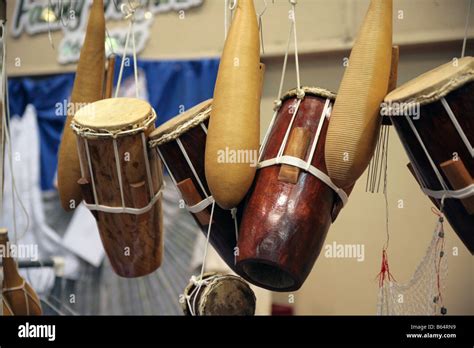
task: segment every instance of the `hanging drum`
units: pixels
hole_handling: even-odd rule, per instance
[[[155,112],[147,102],[131,98],[115,98],[98,101],[81,108],[75,115],[71,125],[77,137],[82,178],[79,181],[86,206],[92,211],[97,220],[101,238],[107,255],[116,273],[124,277],[137,277],[146,275],[157,269],[161,263],[163,246],[161,192],[163,182],[160,160],[154,151],[149,151],[147,145],[148,135],[154,130]]]
[[[325,140],[331,111],[335,95],[328,91],[317,88],[306,88],[291,91],[282,98],[280,108],[275,114],[263,144],[256,179],[248,196],[239,233],[237,267],[240,275],[255,285],[274,291],[291,291],[299,289],[309,274],[321,250],[331,223],[347,200],[347,193],[333,184],[327,174],[324,153]]]
[[[249,285],[239,277],[231,275],[223,275],[215,273],[208,273],[203,275],[201,283],[194,276],[184,292],[184,301],[182,301],[182,308],[185,315],[192,316],[251,316],[255,314],[256,304],[256,297]]]
[[[474,253],[474,115],[474,57],[468,57],[448,63],[418,77],[395,90],[386,97],[386,111],[390,116],[400,138],[411,161],[410,168],[415,175],[424,192],[439,206],[444,197],[444,212],[451,225],[469,250]]]
[[[234,250],[236,246],[237,225],[240,209],[224,210],[215,204],[211,223],[212,207],[214,203],[206,179],[204,169],[204,161],[207,131],[207,127],[212,107],[212,99],[203,102],[184,113],[175,117],[155,130],[150,136],[150,146],[159,154],[171,177],[186,204],[186,208],[192,215],[203,232],[207,234],[210,223],[211,225],[210,242],[229,267],[234,268],[235,262]]]

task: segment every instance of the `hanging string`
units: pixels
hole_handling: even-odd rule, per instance
[[[275,101],[276,107],[280,107],[281,103],[280,99],[282,97],[287,67],[292,37],[294,41],[295,51],[295,61],[297,80],[297,88],[298,92],[301,92],[300,88],[301,88],[299,61],[296,27],[296,10],[297,0],[289,0],[292,7],[289,14],[290,24],[290,28],[289,33],[282,71],[278,95],[278,100]]]
[[[264,8],[261,13],[258,14],[258,22],[260,37],[261,50],[262,54],[265,54],[264,42],[263,25],[263,20],[262,18],[266,11],[268,6],[267,4],[267,0],[264,0]]]
[[[1,23],[2,35],[3,33],[2,42],[2,77],[1,75],[3,91],[2,116],[3,120],[2,124],[2,132],[5,136],[5,143],[9,145],[7,151],[9,162],[9,166],[11,178],[12,194],[12,203],[14,242],[17,243],[21,239],[22,239],[28,230],[30,225],[30,217],[18,192],[14,174],[13,163],[13,155],[11,141],[11,136],[9,127],[10,121],[9,95],[6,62],[7,42],[7,31],[5,23]],[[18,237],[17,231],[16,210],[16,200],[17,200],[25,216],[26,224],[24,232]],[[1,215],[2,217],[5,211],[1,211]],[[3,202],[3,189],[1,198]],[[4,159],[4,155],[2,153],[2,159]],[[2,204],[2,210],[3,210],[3,203]]]
[[[134,23],[135,19],[135,12],[138,6],[137,4],[133,3],[129,3],[128,5],[124,4],[121,5],[121,10],[124,15],[124,19],[130,20],[129,27],[126,38],[125,45],[123,53],[122,58],[117,85],[115,93],[115,98],[118,97],[121,85],[127,52],[128,46],[129,46],[130,36],[132,36],[132,50],[134,65],[135,90],[136,98],[139,98],[138,72],[137,63],[137,55],[135,43]]]
[[[472,5],[472,0],[468,0],[468,6],[466,18],[465,31],[461,56],[461,58],[464,58],[465,56],[467,43],[469,27],[470,18],[470,14]]]
[[[294,39],[295,53],[295,63],[296,67],[297,83],[297,91],[301,96],[301,89],[300,72],[299,63],[298,42],[297,38],[296,17],[296,10],[297,0],[290,0],[291,6],[292,4],[291,17],[293,28]]]
[[[385,221],[386,239],[382,249],[382,260],[381,269],[378,275],[379,281],[379,287],[383,287],[385,281],[396,281],[389,270],[388,253],[388,249],[390,240],[389,221],[389,210],[388,187],[388,156],[387,154],[386,159],[383,167],[384,179],[384,183],[383,190],[385,206]],[[383,140],[384,146],[387,148],[383,150],[383,153],[389,154],[388,153],[388,141]],[[388,139],[388,135],[386,138]]]
[[[229,19],[228,19],[230,3],[228,2],[231,0],[225,0],[224,7],[224,42],[227,38],[229,26],[228,21],[229,23]]]
[[[204,281],[203,278],[207,259],[208,249],[210,242],[210,237],[215,205],[215,200],[212,204],[210,217],[207,234],[206,241],[201,268],[200,274],[198,278],[194,277],[196,276],[191,277],[191,281],[195,284],[195,288],[193,290],[190,294],[186,296],[186,300],[188,304],[188,307],[192,316],[196,316],[196,304],[197,296],[193,296],[199,292],[203,285],[207,284],[208,280]],[[189,301],[194,297],[192,304]]]
[[[55,47],[54,42],[52,37],[51,24],[51,17],[50,17],[53,10],[52,9],[52,5],[51,0],[48,0],[48,19],[47,17],[48,25],[48,39],[53,50],[55,50]]]
[[[443,293],[443,285],[441,282],[441,264],[444,259],[445,255],[444,247],[445,247],[444,217],[444,203],[446,196],[441,199],[439,210],[432,206],[432,212],[438,216],[437,231],[437,238],[434,252],[436,256],[434,262],[435,262],[434,266],[436,275],[436,285],[437,293],[433,300],[434,304],[440,308],[440,314],[444,315],[448,313],[444,306]]]

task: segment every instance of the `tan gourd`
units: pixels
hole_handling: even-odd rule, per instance
[[[105,68],[105,28],[104,7],[103,0],[94,0],[92,5],[85,40],[81,52],[71,97],[70,101],[75,110],[81,103],[90,103],[102,99],[103,91]],[[65,124],[59,151],[58,162],[58,188],[62,206],[67,211],[74,209],[82,200],[80,187],[77,183],[81,176],[77,148],[76,139],[70,127],[74,113],[69,113]]]
[[[231,163],[233,160],[222,163],[222,156],[218,155],[227,149],[231,153],[250,154],[255,157],[258,151],[260,134],[260,105],[263,68],[260,64],[260,58],[259,54],[260,46],[257,19],[253,0],[238,0],[235,16],[229,32],[221,59],[214,95],[213,108],[211,114],[206,145],[205,160],[205,173],[209,188],[219,206],[225,209],[234,208],[243,198],[252,184],[257,168],[249,163]]]
[[[41,315],[42,311],[39,298],[29,284],[19,275],[16,263],[10,255],[8,234],[6,229],[2,228],[0,230],[0,243],[3,252],[2,259],[3,270],[2,297],[3,315]]]
[[[387,93],[391,67],[392,35],[392,18],[393,4],[392,0],[372,0],[364,22],[354,45],[347,68],[342,81],[331,117],[327,135],[325,154],[326,163],[329,175],[333,182],[340,187],[346,188],[352,185],[362,174],[366,168],[374,152],[381,121],[379,114],[381,104]]]

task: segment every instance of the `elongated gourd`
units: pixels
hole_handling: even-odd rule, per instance
[[[205,173],[209,188],[218,205],[225,209],[234,208],[244,197],[252,183],[256,172],[255,162],[257,161],[260,133],[260,110],[261,88],[260,46],[257,19],[253,0],[238,0],[234,18],[225,45],[220,64],[215,88],[213,104],[208,131],[205,155]]]
[[[7,230],[4,228],[0,228],[0,245],[2,246],[2,250],[3,282],[1,285],[3,293],[2,299],[3,315],[41,315],[42,311],[39,298],[31,287],[19,274],[15,260],[10,255],[10,247]]]
[[[363,173],[370,161],[375,149],[377,136],[381,123],[381,117],[379,117],[380,106],[387,93],[391,66],[393,0],[371,0],[369,9],[352,51],[349,62],[341,84],[331,117],[326,140],[325,156],[328,173],[333,182],[341,188],[346,188],[352,185]]]
[[[82,201],[80,186],[76,183],[81,177],[80,167],[75,136],[70,128],[70,124],[75,112],[84,103],[91,103],[96,101],[102,99],[105,69],[105,26],[104,7],[103,0],[94,0],[91,9],[84,43],[81,52],[71,97],[70,101],[73,111],[68,113],[64,128],[59,150],[58,163],[58,188],[62,206],[67,212],[73,209]]]

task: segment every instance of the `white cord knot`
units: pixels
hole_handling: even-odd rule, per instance
[[[232,218],[235,220],[237,217],[237,208],[232,208],[231,211]]]
[[[204,280],[199,276],[200,277],[196,277],[194,274],[192,277],[191,275],[190,282],[194,284],[195,286],[200,287],[204,284],[205,284],[205,280]]]
[[[290,3],[293,5],[297,5],[297,0],[290,0]]]
[[[232,0],[234,1],[230,3],[229,8],[232,12],[236,7],[238,2],[238,1],[239,0]]]
[[[136,1],[129,1],[128,4],[121,4],[120,9],[124,16],[124,19],[128,20],[129,19],[134,17],[136,11],[140,6],[140,4]]]
[[[296,92],[296,94],[297,98],[301,100],[305,98],[305,91],[303,89],[299,88],[298,88]]]
[[[282,105],[282,101],[280,100],[276,100],[274,101],[274,105],[273,109],[274,111],[278,111],[281,107]]]

